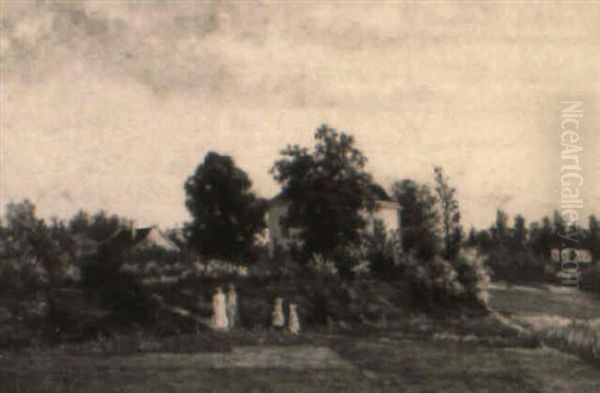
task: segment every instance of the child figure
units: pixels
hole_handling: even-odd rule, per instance
[[[228,329],[228,320],[226,310],[226,302],[225,295],[221,287],[217,287],[215,294],[214,293],[212,302],[213,308],[213,313],[212,322],[214,330],[225,331]]]
[[[288,320],[289,318],[289,323],[288,327],[291,334],[295,335],[299,334],[300,330],[300,324],[297,309],[297,305],[292,303],[289,306],[289,313]]]
[[[272,324],[274,328],[278,330],[282,330],[285,326],[285,318],[283,312],[283,300],[280,296],[275,299],[273,314],[272,315]]]
[[[229,329],[234,328],[237,320],[237,314],[238,302],[236,290],[234,285],[230,283],[229,288],[227,295],[227,316],[229,325]]]

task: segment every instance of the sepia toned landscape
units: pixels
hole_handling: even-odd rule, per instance
[[[600,100],[600,6],[598,2],[436,1],[335,2],[265,1],[9,1],[0,2],[0,311],[0,393],[209,392],[525,392],[600,392]]]

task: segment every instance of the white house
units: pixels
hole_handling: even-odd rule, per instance
[[[577,248],[578,249],[570,248],[563,248],[562,250],[558,248],[553,248],[551,251],[551,257],[552,261],[557,263],[562,261],[563,262],[591,263],[592,263],[592,255],[590,250]]]
[[[272,256],[277,246],[288,250],[294,240],[294,236],[298,234],[298,229],[290,228],[281,225],[282,219],[287,213],[290,203],[279,195],[269,201],[266,215],[268,246],[269,252]],[[380,221],[388,233],[394,232],[399,237],[401,232],[401,208],[398,203],[379,199],[373,212],[365,212],[367,223],[367,230],[372,230],[376,221]]]

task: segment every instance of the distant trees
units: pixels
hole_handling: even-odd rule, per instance
[[[27,200],[17,203],[9,203],[6,207],[6,224],[2,231],[5,255],[20,266],[16,268],[21,269],[25,266],[29,266],[33,272],[38,272],[37,284],[50,285],[59,281],[62,270],[61,251],[56,241],[51,237],[51,231],[45,221],[36,217],[34,204]]]
[[[586,247],[590,250],[595,261],[600,260],[600,224],[598,220],[595,215],[590,215],[588,221],[588,230],[587,235],[584,241]]]
[[[496,219],[494,225],[490,229],[491,235],[492,233],[492,238],[496,244],[501,244],[505,245],[508,241],[509,237],[508,216],[502,209],[498,209],[496,213]]]
[[[394,198],[401,206],[402,243],[403,249],[407,252],[414,251],[421,258],[428,260],[434,257],[439,251],[439,222],[440,218],[437,208],[438,199],[433,194],[431,190],[427,185],[421,184],[409,179],[395,182],[392,187],[392,193]]]
[[[103,241],[120,230],[130,227],[134,223],[130,220],[113,214],[112,215],[102,210],[92,215],[80,209],[68,222],[68,230],[75,235],[79,235],[96,242]]]
[[[30,318],[32,314],[31,310],[35,310],[40,303],[39,294],[46,300],[46,315],[39,315],[35,317],[46,316],[53,318],[57,317],[56,309],[50,292],[51,288],[59,286],[65,281],[64,272],[70,260],[65,249],[65,238],[64,228],[57,220],[53,220],[50,226],[42,219],[37,218],[34,204],[27,200],[15,203],[8,203],[6,207],[6,221],[0,230],[0,287],[1,299],[9,303],[17,299],[17,307],[13,309],[13,313],[24,319]]]
[[[185,230],[189,245],[201,255],[212,257],[221,257],[239,260],[248,256],[251,251],[256,234],[265,227],[264,218],[265,203],[251,191],[252,184],[247,174],[235,165],[234,161],[231,157],[213,152],[209,152],[198,166],[194,174],[187,179],[184,186],[186,194],[186,206],[192,217],[192,221],[186,224]]]
[[[551,249],[556,237],[555,230],[551,221],[547,216],[542,219],[541,225],[537,223],[532,223],[530,226],[530,246],[533,252],[538,256],[546,258],[550,258]]]
[[[591,251],[592,261],[598,261],[600,256],[600,232],[598,222],[594,215],[589,216],[587,228],[579,226],[575,223],[566,223],[558,211],[554,212],[551,218],[545,217],[539,222],[532,222],[528,227],[525,218],[519,214],[514,217],[512,226],[510,226],[508,216],[503,210],[498,209],[495,222],[488,230],[472,230],[469,235],[468,244],[478,246],[487,257],[488,264],[495,273],[495,278],[509,280],[530,280],[537,281],[551,279],[560,269],[560,265],[551,260],[551,250],[563,247],[581,248]],[[590,270],[596,269],[593,262],[591,266],[581,265],[580,275],[585,279]]]
[[[360,150],[355,147],[354,137],[344,132],[339,132],[323,124],[314,134],[315,146],[310,149],[296,145],[288,146],[281,152],[282,158],[275,162],[272,172],[275,178],[282,186],[282,197],[289,201],[288,213],[282,225],[299,230],[299,238],[303,245],[304,256],[308,257],[313,253],[320,253],[326,256],[331,256],[335,250],[358,241],[360,237],[360,231],[367,225],[361,211],[373,209],[376,198],[376,193],[372,178],[365,170],[366,158]]]
[[[521,250],[527,246],[527,240],[528,231],[527,231],[525,218],[519,214],[514,217],[514,228],[512,238],[512,246],[514,249]]]

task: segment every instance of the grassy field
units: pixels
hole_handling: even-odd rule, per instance
[[[529,286],[508,286],[504,284],[495,284],[490,287],[491,296],[491,306],[499,312],[505,315],[510,315],[513,320],[529,330],[544,343],[565,352],[574,354],[588,361],[600,366],[600,296],[570,288],[553,285]]]
[[[502,283],[495,283],[490,285],[490,305],[497,310],[502,313],[520,318],[548,315],[570,319],[591,320],[600,318],[600,295],[579,291],[575,289],[553,285],[526,286],[520,285],[509,285]]]
[[[299,392],[502,392],[600,392],[600,369],[576,357],[546,346],[536,347],[509,340],[505,334],[488,319],[466,321],[459,319],[442,323],[407,316],[405,329],[393,326],[387,330],[358,336],[334,335],[323,332],[306,333],[296,338],[266,332],[237,334],[232,336],[190,336],[156,342],[146,338],[117,340],[43,349],[30,348],[16,352],[0,352],[0,392],[50,393],[69,392],[77,393],[144,392]],[[491,289],[491,303],[495,309],[532,328],[536,320],[559,318],[575,318],[589,322],[599,315],[600,305],[596,298],[554,287],[510,287],[495,284]],[[496,338],[506,336],[504,341]]]

